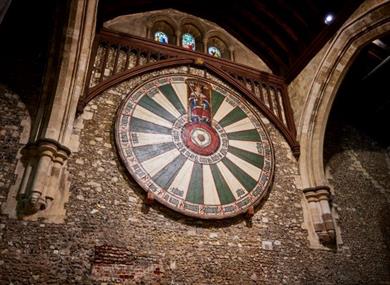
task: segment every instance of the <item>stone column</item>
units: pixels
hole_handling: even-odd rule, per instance
[[[330,202],[330,188],[327,186],[318,186],[304,189],[303,188],[303,192],[305,196],[309,206],[309,213],[311,217],[313,223],[314,229],[320,241],[325,244],[335,244],[335,227],[331,213]]]
[[[21,218],[29,220],[43,219],[48,222],[62,223],[66,214],[64,206],[68,198],[70,185],[68,179],[66,160],[70,156],[72,147],[72,135],[78,101],[84,90],[87,73],[89,59],[93,42],[96,23],[97,5],[98,0],[72,0],[69,4],[69,14],[59,16],[58,20],[53,23],[53,30],[57,31],[56,40],[51,43],[50,56],[37,114],[32,126],[29,143],[21,152],[21,162],[24,169],[20,173],[16,173],[17,177],[15,184],[10,189],[7,201],[2,207],[2,213],[14,218]]]
[[[180,47],[181,45],[181,30],[179,29],[177,30],[176,31],[176,45]]]
[[[229,46],[229,52],[230,60],[234,62],[235,60],[235,50],[233,46]]]
[[[154,39],[154,35],[152,35],[152,23],[147,23],[146,30],[146,38],[150,39]]]
[[[206,38],[203,38],[203,52],[206,54],[208,54],[208,46],[207,48],[208,44],[208,38],[204,37]]]

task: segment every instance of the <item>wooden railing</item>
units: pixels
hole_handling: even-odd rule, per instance
[[[279,130],[284,136],[292,149],[295,156],[299,156],[299,146],[296,140],[296,131],[292,111],[287,92],[286,84],[280,77],[223,59],[216,58],[202,53],[190,51],[183,48],[171,45],[163,45],[151,40],[110,31],[104,30],[95,37],[90,63],[87,80],[86,92],[79,102],[78,113],[82,112],[87,103],[107,89],[131,77],[158,69],[175,66],[190,66],[195,65],[199,68],[204,68],[220,77],[229,83],[250,100]]]

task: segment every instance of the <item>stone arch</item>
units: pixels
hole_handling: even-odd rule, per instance
[[[163,15],[152,15],[147,21],[147,29],[148,27],[147,36],[149,38],[154,39],[154,34],[159,28],[168,35],[169,41],[170,39],[169,44],[177,45],[177,32],[179,28],[178,23],[175,21],[170,17]]]
[[[176,20],[171,17],[161,14],[155,14],[157,15],[152,15],[148,18],[147,23],[151,23],[152,25],[157,22],[163,21],[168,23],[170,25],[176,30],[179,28],[179,25]]]
[[[196,45],[195,46],[195,51],[200,52],[205,52],[205,48],[204,39],[205,32],[203,28],[198,22],[188,18],[185,18],[181,20],[180,27],[180,46],[183,44],[181,43],[182,37],[185,33],[190,33],[193,37],[194,35]]]
[[[300,169],[303,186],[310,187],[324,184],[326,182],[323,170],[323,144],[327,120],[338,88],[358,51],[369,42],[390,31],[390,18],[389,13],[390,5],[390,1],[386,1],[385,3],[374,5],[366,12],[363,6],[357,15],[346,23],[337,34],[331,43],[320,65],[312,82],[302,115],[299,123],[298,136],[301,147]]]
[[[232,59],[231,54],[233,43],[230,43],[227,38],[223,36],[220,32],[216,31],[210,31],[212,32],[208,32],[205,36],[205,46],[207,54],[208,54],[208,50],[209,46],[215,46],[220,49],[221,53],[221,57],[227,59]]]
[[[202,36],[203,39],[206,33],[206,29],[203,24],[199,21],[201,18],[183,17],[179,19],[179,21],[180,29],[182,30],[185,25],[191,25],[197,28]]]
[[[162,32],[166,34],[168,38],[168,43],[171,44],[176,44],[176,33],[174,28],[168,22],[164,21],[156,21],[158,22],[154,22],[152,27],[151,30],[151,38],[154,39],[154,36],[156,32]]]
[[[301,147],[301,154],[299,162],[300,177],[306,200],[304,200],[306,225],[309,233],[309,240],[312,247],[321,247],[318,241],[325,242],[331,239],[336,239],[335,234],[333,209],[330,208],[329,201],[330,190],[325,175],[323,160],[323,147],[326,127],[331,108],[339,87],[345,75],[361,48],[371,41],[385,34],[390,32],[390,1],[370,1],[365,2],[343,26],[329,44],[321,61],[309,89],[298,127],[298,137]]]

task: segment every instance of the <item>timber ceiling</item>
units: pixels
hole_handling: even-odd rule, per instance
[[[121,15],[171,8],[197,16],[214,22],[226,30],[258,55],[272,70],[276,74],[285,78],[287,82],[293,80],[310,60],[331,37],[334,33],[363,1],[359,0],[265,0],[217,1],[189,0],[131,0],[100,0],[98,10],[98,30],[103,22]],[[329,11],[335,15],[335,21],[329,25],[324,24],[324,17]]]

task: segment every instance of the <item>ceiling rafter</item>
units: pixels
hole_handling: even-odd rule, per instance
[[[244,16],[245,21],[249,21],[252,24],[254,24],[254,26],[259,27],[259,31],[260,31],[268,36],[270,42],[271,41],[275,42],[276,43],[272,46],[277,46],[283,49],[284,52],[287,53],[291,50],[292,42],[286,43],[287,40],[277,33],[273,32],[270,26],[264,24],[260,21],[258,20],[259,18],[254,15],[250,10],[244,10],[240,13]]]
[[[259,1],[255,1],[251,0],[252,6],[253,7],[247,7],[252,11],[257,11],[261,12],[268,17],[268,23],[273,23],[269,25],[273,25],[280,26],[280,28],[278,28],[278,32],[282,32],[296,41],[300,41],[300,36],[296,31],[300,29],[298,28],[296,24],[291,22],[287,23],[286,24],[285,19],[279,15],[278,11],[273,11],[272,4],[268,4],[268,8],[263,2]]]
[[[305,16],[301,15],[298,11],[299,10],[295,9],[290,5],[285,5],[285,1],[284,3],[283,0],[274,0],[277,2],[275,2],[278,6],[279,11],[281,11],[283,15],[284,15],[288,18],[286,19],[293,19],[296,21],[303,27],[309,28],[308,23],[305,19]]]
[[[254,38],[252,33],[244,28],[241,23],[231,17],[228,21],[231,25],[226,25],[226,30],[238,39],[244,36],[247,40],[244,42],[252,51],[255,47],[257,49],[262,48],[265,54],[266,52],[269,56],[262,58],[267,65],[273,70],[286,66],[286,61],[281,58],[280,54],[276,53],[274,49],[270,48],[270,46],[264,42],[264,39],[258,36]],[[234,29],[230,27],[232,26],[237,27],[241,27],[238,32]],[[271,57],[273,59],[268,59]]]

